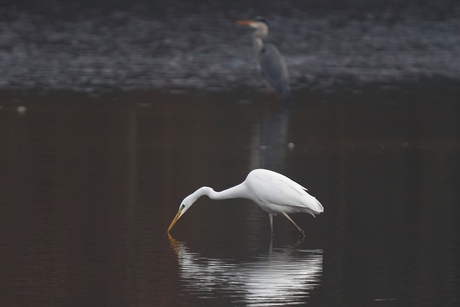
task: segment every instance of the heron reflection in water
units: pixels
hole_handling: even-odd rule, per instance
[[[291,97],[289,83],[289,76],[286,64],[280,52],[276,46],[272,44],[264,44],[262,40],[264,38],[268,35],[269,27],[267,21],[260,17],[257,17],[253,20],[241,20],[237,21],[238,24],[249,26],[255,29],[252,39],[253,49],[260,73],[270,85],[272,87],[278,92],[285,104],[289,104]]]
[[[278,107],[272,103],[267,105],[262,106],[260,114],[260,120],[254,124],[253,135],[251,142],[251,156],[250,158],[251,168],[263,168],[272,170],[280,173],[284,173],[286,169],[286,159],[289,151],[293,150],[294,144],[289,142],[289,125],[290,109],[283,107]]]
[[[241,262],[229,260],[203,257],[198,253],[191,252],[184,243],[177,241],[169,235],[170,245],[178,256],[179,274],[184,286],[185,291],[196,294],[203,298],[212,299],[216,294],[228,296],[233,299],[232,303],[236,303],[252,305],[259,304],[270,306],[279,305],[300,304],[304,303],[314,289],[320,284],[323,267],[323,252],[319,249],[312,250],[300,249],[294,246],[272,249],[267,253],[262,253],[250,260]]]

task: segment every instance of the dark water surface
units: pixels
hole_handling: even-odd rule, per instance
[[[460,151],[459,99],[454,95],[435,93],[409,93],[365,90],[359,94],[343,93],[330,94],[300,93],[293,99],[298,103],[288,112],[267,103],[266,97],[235,93],[204,95],[198,93],[177,95],[154,92],[87,98],[64,93],[45,96],[3,95],[0,101],[0,181],[1,306],[283,306],[293,304],[317,306],[458,306],[460,299],[459,215]],[[305,214],[292,215],[294,220],[308,233],[304,240],[298,240],[296,229],[283,217],[275,217],[275,236],[270,239],[268,215],[248,200],[212,201],[206,198],[200,199],[175,226],[168,237],[166,230],[184,197],[204,184],[220,190],[241,182],[250,170],[258,167],[276,169],[307,187],[324,205],[326,211],[315,219]]]

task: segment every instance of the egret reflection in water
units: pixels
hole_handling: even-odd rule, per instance
[[[256,255],[253,260],[239,262],[235,260],[225,259],[206,258],[197,253],[191,252],[184,243],[176,240],[169,235],[171,247],[178,256],[179,273],[183,286],[183,291],[197,295],[202,298],[212,299],[221,296],[231,297],[234,303],[242,303],[252,306],[268,306],[298,304],[305,303],[311,293],[320,283],[323,267],[323,257],[322,250],[318,249],[312,250],[298,249],[294,246],[282,248],[269,248],[268,252]]]

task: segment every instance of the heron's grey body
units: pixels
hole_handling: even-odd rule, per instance
[[[284,101],[290,101],[290,96],[289,77],[287,67],[282,57],[280,52],[277,47],[272,44],[265,44],[260,53],[260,66],[261,72],[263,76],[276,91],[280,94]]]
[[[258,62],[260,71],[262,75],[269,84],[272,87],[277,91],[285,102],[290,102],[289,74],[284,60],[278,48],[272,44],[264,44],[262,39],[268,35],[268,23],[264,20],[259,18],[255,21],[253,21],[247,24],[255,29],[252,40],[253,40],[253,48],[257,62]]]

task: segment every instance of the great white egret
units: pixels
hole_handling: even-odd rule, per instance
[[[238,24],[250,26],[255,29],[252,40],[254,53],[257,61],[259,65],[259,69],[262,75],[268,82],[281,96],[284,102],[288,103],[290,100],[290,96],[289,77],[287,67],[281,54],[277,47],[272,44],[264,44],[262,40],[268,33],[268,23],[263,19],[257,16],[254,20],[241,20],[237,21]]]
[[[202,196],[207,196],[211,199],[218,200],[224,199],[241,198],[250,199],[260,206],[263,210],[269,213],[271,232],[273,236],[273,216],[277,214],[283,214],[299,231],[301,236],[305,236],[304,232],[288,215],[288,213],[309,213],[314,216],[324,211],[323,207],[317,199],[306,192],[307,189],[285,176],[276,172],[264,169],[255,169],[250,172],[244,182],[228,189],[218,192],[209,187],[201,187],[183,200],[176,215],[172,221],[167,231],[168,233],[182,215]]]

